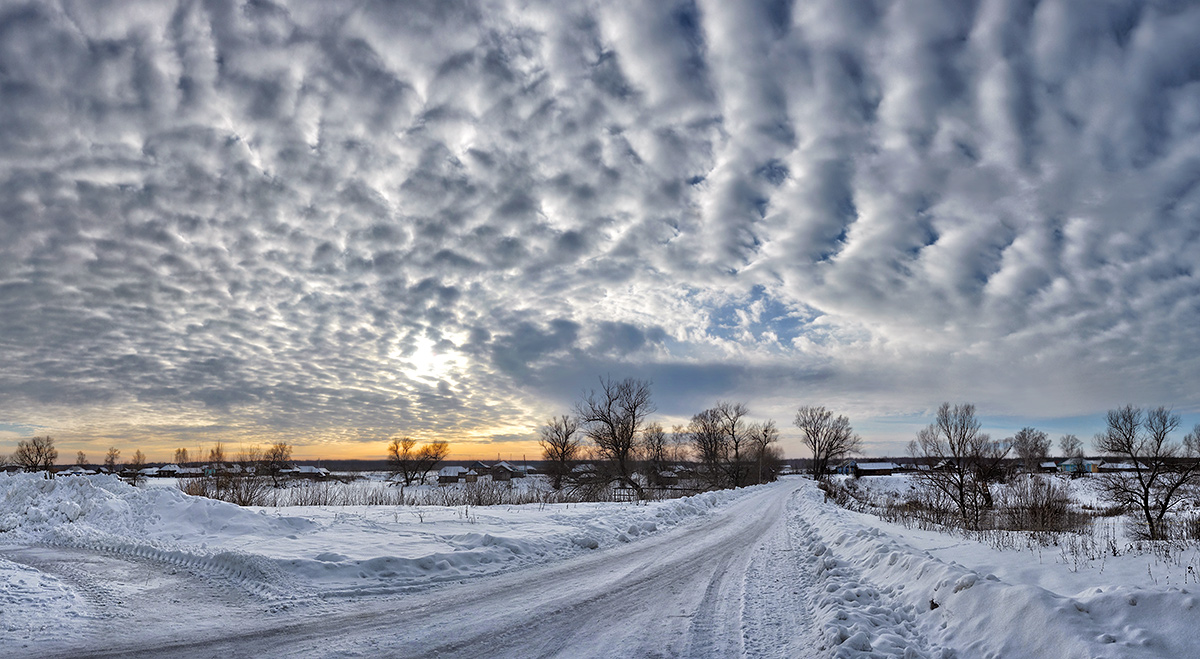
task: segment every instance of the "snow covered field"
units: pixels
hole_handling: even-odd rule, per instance
[[[773,484],[644,505],[609,503],[487,507],[312,507],[245,509],[163,488],[134,488],[108,477],[42,479],[35,475],[0,475],[0,655],[11,656],[142,654],[149,656],[560,656],[1165,657],[1200,656],[1194,551],[1169,557],[1132,553],[1080,565],[1049,549],[1000,551],[979,542],[891,525],[835,506],[809,481],[794,477]]]

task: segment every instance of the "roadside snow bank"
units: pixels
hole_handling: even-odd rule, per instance
[[[880,530],[878,519],[827,503],[816,486],[799,491],[789,514],[799,518],[797,537],[817,575],[818,595],[813,599],[814,617],[822,624],[827,647],[838,657],[902,656],[907,658],[964,656],[1095,657],[1177,657],[1200,655],[1200,636],[1195,625],[1197,597],[1192,588],[1146,588],[1102,585],[1074,597],[1057,594],[1034,583],[1010,584],[990,573],[939,559]],[[947,535],[947,545],[962,541]],[[966,562],[970,554],[958,553]]]
[[[135,488],[111,476],[47,479],[35,474],[0,475],[0,543],[71,546],[161,561],[208,574],[221,574],[264,596],[351,595],[392,592],[437,582],[467,578],[566,557],[636,539],[700,516],[743,495],[745,490],[707,493],[683,499],[643,504],[538,504],[486,507],[389,506],[311,507],[253,509],[193,496],[168,488]]]

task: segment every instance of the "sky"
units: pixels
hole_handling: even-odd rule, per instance
[[[0,4],[0,454],[25,437],[50,434],[68,461],[81,449],[97,460],[110,445],[166,461],[173,449],[288,441],[300,457],[382,457],[389,436],[449,440],[457,457],[535,457],[537,429],[607,377],[651,380],[658,421],[669,427],[722,400],[745,402],[752,420],[775,419],[788,457],[806,456],[791,421],[800,405],[823,405],[849,418],[871,454],[898,454],[943,401],[975,403],[986,430],[1000,438],[1025,425],[1091,438],[1107,409],[1128,403],[1172,407],[1190,428],[1200,408],[1200,4],[1186,1],[1069,0],[525,1],[289,2],[60,0]]]

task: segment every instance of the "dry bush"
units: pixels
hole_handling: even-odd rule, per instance
[[[996,519],[999,528],[1006,530],[1045,532],[1057,532],[1080,531],[1087,527],[1090,521],[1086,514],[1074,510],[1067,487],[1055,479],[1033,475],[1024,478],[1020,478],[1000,489],[999,504]]]

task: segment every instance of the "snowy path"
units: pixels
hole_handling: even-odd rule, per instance
[[[795,657],[816,656],[817,635],[808,612],[808,584],[814,583],[810,553],[794,546],[795,530],[789,528],[788,503],[801,483],[793,480],[764,486],[691,523],[627,544],[563,561],[387,598],[347,598],[325,604],[273,612],[253,601],[203,599],[207,591],[187,581],[163,586],[196,590],[200,598],[184,625],[122,625],[122,633],[77,637],[78,645],[39,648],[72,656],[374,656],[410,656]],[[164,601],[160,590],[133,588],[121,593],[121,606],[131,612],[150,609]],[[50,558],[36,557],[42,567],[54,573]],[[23,557],[10,551],[10,560]]]
[[[471,512],[431,507],[415,511],[416,523],[392,511],[299,509],[277,516],[174,493],[147,492],[109,481],[61,483],[16,477],[0,513],[0,561],[0,656],[298,657],[809,657],[926,659],[1024,657],[1067,659],[1200,657],[1200,630],[1194,623],[1200,600],[1194,584],[1103,583],[1110,573],[1096,570],[1083,590],[1047,588],[1066,564],[1042,563],[1031,553],[998,552],[978,542],[905,529],[830,503],[812,481],[800,479],[649,505],[519,506]]]

